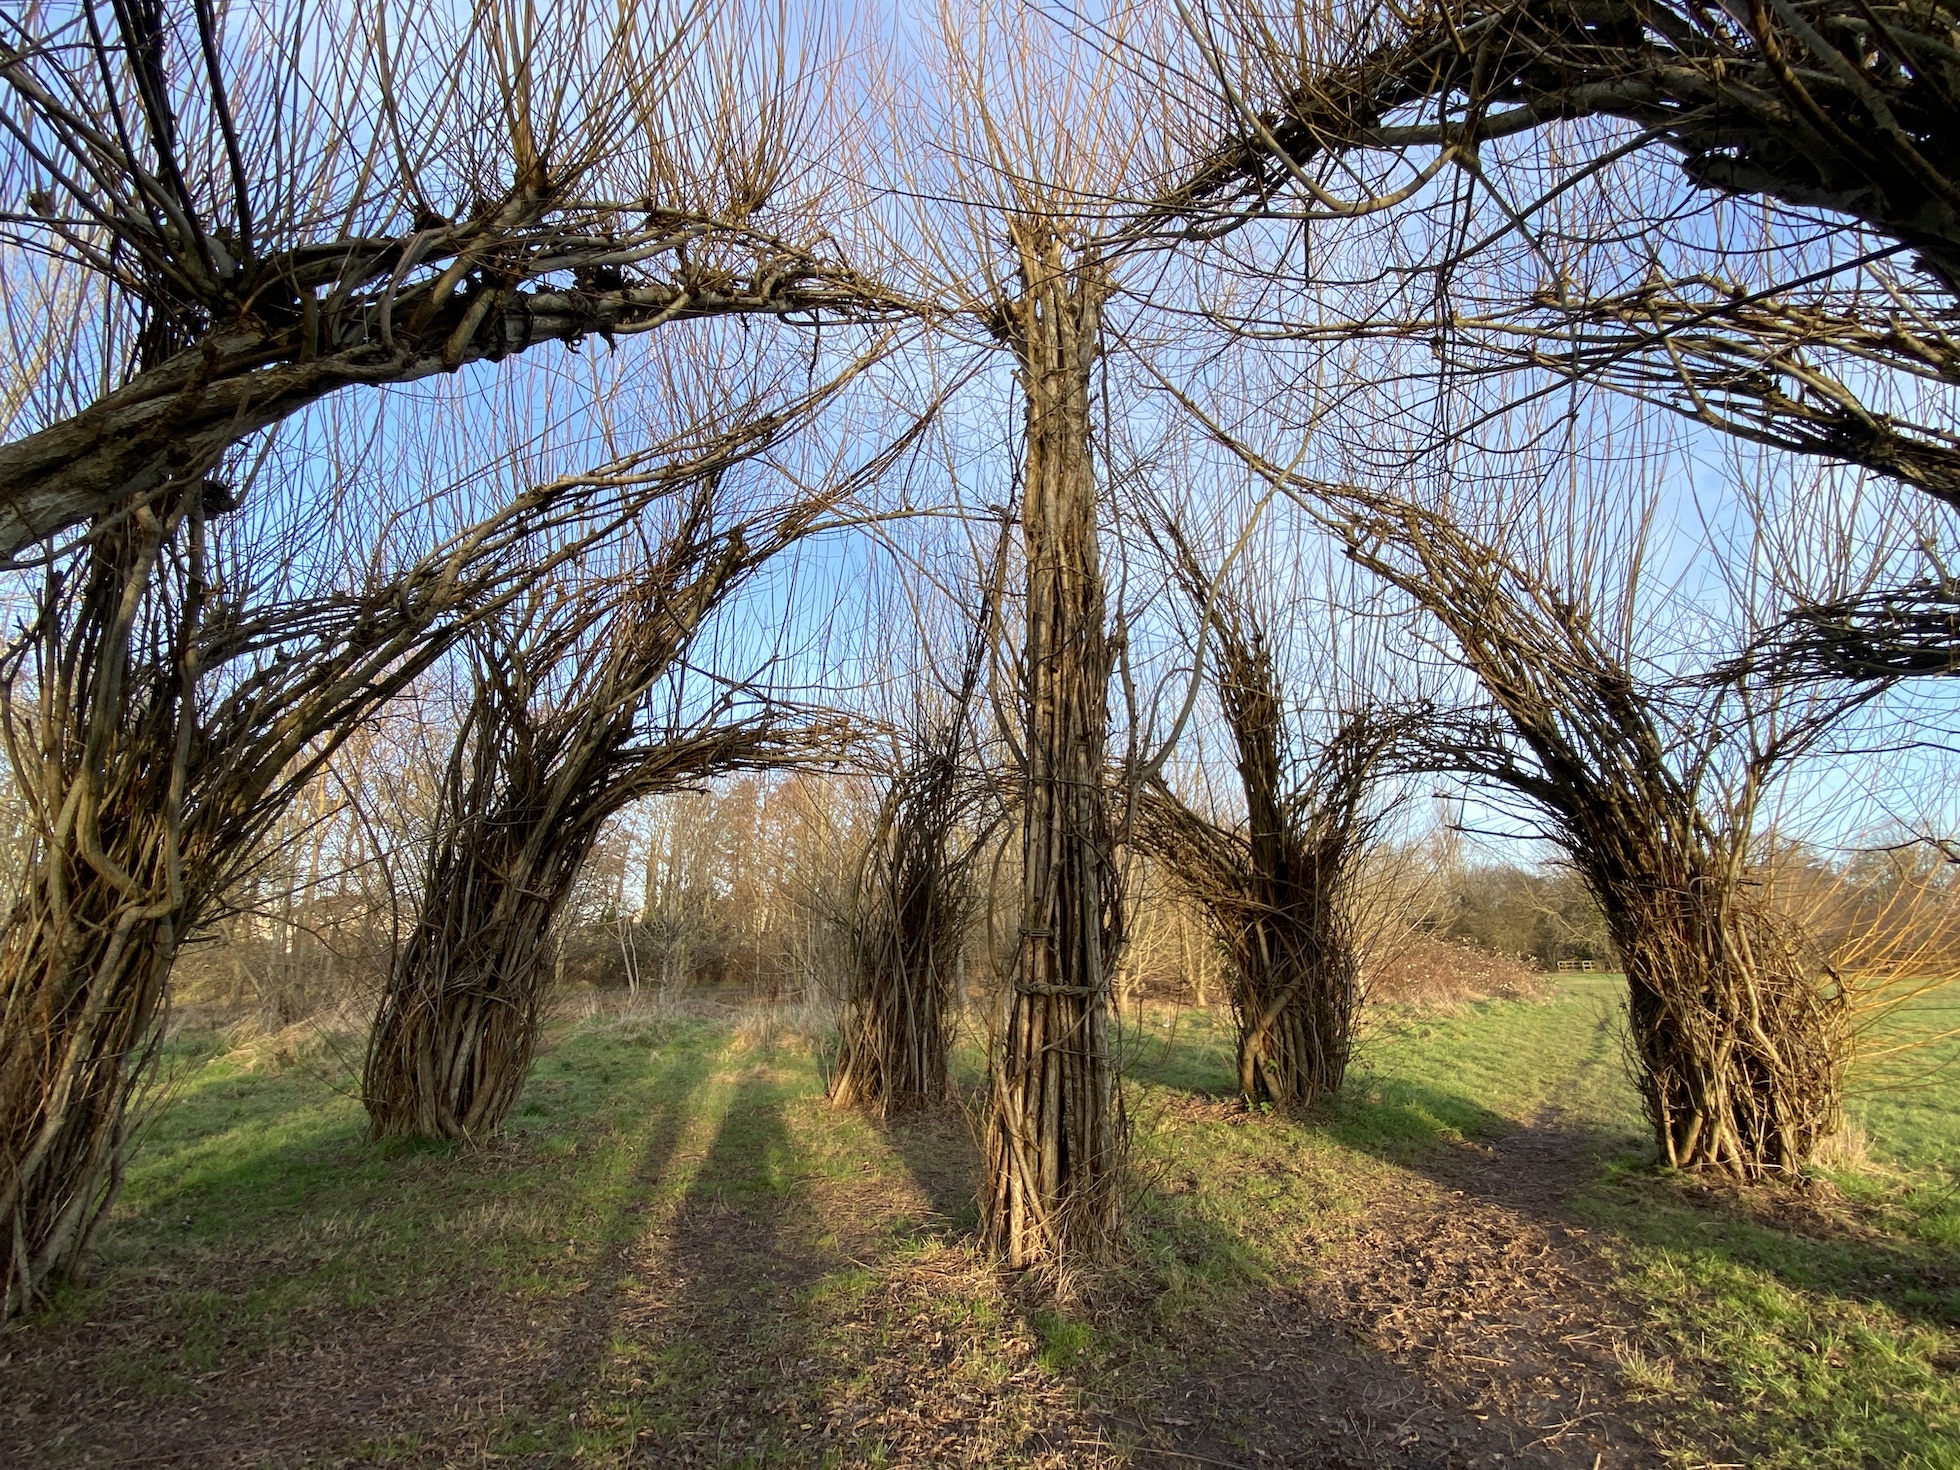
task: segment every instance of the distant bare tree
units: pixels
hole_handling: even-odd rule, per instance
[[[1199,813],[1159,776],[1141,793],[1131,841],[1154,858],[1159,872],[1201,908],[1231,964],[1231,1000],[1237,1023],[1237,1083],[1246,1101],[1288,1108],[1303,1106],[1340,1090],[1350,1056],[1363,983],[1354,889],[1379,820],[1368,804],[1374,785],[1417,716],[1361,707],[1340,715],[1323,741],[1302,743],[1291,722],[1266,629],[1257,607],[1223,585],[1224,571],[1207,567],[1173,521],[1160,530],[1174,576],[1199,619],[1201,642],[1211,650],[1224,724],[1231,742],[1245,813],[1242,826]]]

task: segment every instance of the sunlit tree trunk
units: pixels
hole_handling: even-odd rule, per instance
[[[1839,1128],[1850,1016],[1847,997],[1760,900],[1723,873],[1720,860],[1683,867],[1644,843],[1644,864],[1592,876],[1627,971],[1629,1041],[1642,1098],[1661,1153],[1673,1167],[1711,1170],[1746,1179],[1794,1176],[1814,1160],[1818,1146]]]
[[[1121,917],[1103,787],[1111,661],[1097,535],[1097,498],[1090,444],[1090,391],[1106,284],[1094,260],[1066,261],[1064,244],[1045,225],[1016,222],[1022,293],[1003,313],[1027,402],[1022,511],[1027,582],[1023,707],[1026,766],[1023,793],[1021,920],[1017,964],[995,1061],[984,1202],[986,1242],[1012,1267],[1095,1258],[1107,1252],[1116,1227],[1123,1129],[1110,1043],[1112,1022],[1108,967]]]
[[[521,1095],[535,1049],[541,1012],[555,971],[551,932],[598,827],[582,828],[569,842],[542,841],[536,824],[511,823],[509,812],[464,810],[439,840],[414,930],[399,956],[371,1035],[363,1089],[373,1135],[469,1140],[486,1137],[501,1125]]]

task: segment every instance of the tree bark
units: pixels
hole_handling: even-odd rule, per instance
[[[141,611],[156,559],[176,527],[145,509],[94,545],[74,589],[51,575],[36,625],[13,651],[5,674],[9,755],[35,815],[32,847],[0,944],[0,1259],[5,1261],[4,1317],[15,1316],[43,1298],[55,1280],[80,1278],[95,1229],[118,1190],[131,1113],[156,1045],[167,977],[180,940],[208,895],[201,866],[187,866],[183,827],[186,751],[177,737],[195,664],[177,627],[147,623]],[[33,658],[32,701],[17,698],[20,663]]]
[[[1817,976],[1769,915],[1724,884],[1693,881],[1620,887],[1603,904],[1627,969],[1630,1046],[1646,1113],[1663,1157],[1675,1168],[1717,1171],[1746,1180],[1796,1177],[1842,1121],[1842,1072],[1849,1022],[1848,1001],[1827,975]]]
[[[364,1097],[373,1138],[409,1136],[466,1141],[483,1140],[500,1128],[521,1095],[536,1046],[540,1018],[553,974],[550,931],[598,829],[596,824],[538,862],[520,833],[492,818],[449,833],[423,896],[417,927],[402,950],[372,1031],[364,1072]]]
[[[730,281],[717,288],[662,286],[595,294],[545,291],[502,292],[494,312],[465,294],[450,299],[411,336],[404,328],[383,344],[372,319],[252,332],[219,332],[138,376],[74,416],[0,447],[0,557],[174,479],[200,475],[233,446],[345,386],[402,384],[524,351],[533,345],[652,330],[678,320],[728,315],[803,315],[833,310],[847,316],[859,298],[778,268],[758,270],[754,286]],[[332,332],[324,344],[313,334]]]

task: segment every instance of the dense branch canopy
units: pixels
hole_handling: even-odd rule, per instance
[[[1429,342],[1454,370],[1488,373],[1520,370],[1602,384],[1651,400],[1728,434],[1801,454],[1856,464],[1960,505],[1960,433],[1955,433],[1953,391],[1960,386],[1960,14],[1948,0],[1744,0],[1718,8],[1626,0],[1500,0],[1494,4],[1428,4],[1377,22],[1372,44],[1333,58],[1304,55],[1298,36],[1314,34],[1290,5],[1232,7],[1197,33],[1221,89],[1234,104],[1237,135],[1158,200],[1149,217],[1202,235],[1228,231],[1255,217],[1322,222],[1423,204],[1416,188],[1452,164],[1503,222],[1478,244],[1442,219],[1458,202],[1436,206],[1440,249],[1428,319],[1398,326]],[[1707,228],[1670,247],[1708,262],[1664,270],[1658,253],[1646,253],[1645,281],[1597,288],[1587,277],[1640,270],[1643,253],[1659,251],[1648,201],[1628,203],[1626,219],[1597,220],[1552,246],[1536,213],[1594,174],[1603,177],[1624,158],[1671,154],[1692,192],[1766,199],[1784,214],[1765,241],[1725,249]],[[1511,235],[1532,278],[1466,303],[1454,272],[1461,256]],[[1604,122],[1537,143],[1521,178],[1536,180],[1520,199],[1492,181],[1505,153],[1555,123]],[[1392,333],[1387,322],[1317,323],[1313,334]],[[1362,173],[1360,157],[1403,159],[1406,178]],[[1839,237],[1821,271],[1796,237]],[[1766,279],[1744,282],[1738,271],[1758,268]]]
[[[791,206],[769,208],[788,171],[795,100],[788,78],[730,79],[704,97],[695,50],[714,17],[689,4],[666,16],[651,4],[516,23],[495,7],[478,7],[454,36],[410,4],[342,23],[315,17],[290,39],[241,16],[220,36],[204,7],[174,26],[146,5],[116,6],[117,32],[103,35],[93,5],[6,25],[0,53],[0,239],[78,280],[76,300],[104,307],[101,325],[48,324],[72,344],[54,355],[70,380],[95,376],[113,389],[51,394],[36,427],[0,447],[0,555],[179,477],[203,474],[230,445],[344,386],[406,382],[547,344],[644,332],[677,320],[735,313],[816,319],[886,318],[902,305],[819,248],[820,233]],[[124,379],[116,359],[156,333],[178,348]],[[335,71],[315,89],[291,89],[290,74],[314,62]],[[417,61],[398,29],[407,23],[424,52]]]

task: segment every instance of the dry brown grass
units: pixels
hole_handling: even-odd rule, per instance
[[[1424,1009],[1444,1009],[1481,1000],[1502,999],[1509,1000],[1540,999],[1552,994],[1554,979],[1517,956],[1499,954],[1459,943],[1423,936],[1398,947],[1367,980],[1368,997],[1375,1002]]]

